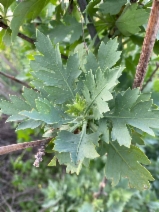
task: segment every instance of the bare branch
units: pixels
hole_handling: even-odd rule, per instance
[[[28,84],[20,80],[15,78],[15,77],[8,74],[6,74],[0,71],[0,75],[2,75],[12,80],[25,86],[25,87],[32,88],[32,87],[28,85]]]
[[[133,88],[141,87],[139,88],[142,89],[142,86],[146,72],[149,60],[152,52],[156,37],[159,27],[159,0],[154,0],[153,3],[149,19],[147,28],[146,33],[143,44],[142,49],[142,50],[139,61],[136,71],[135,80],[134,78]]]
[[[35,147],[40,145],[48,143],[52,138],[46,138],[46,139],[34,141],[22,143],[9,145],[0,147],[0,155],[8,154],[8,153],[24,149],[31,147]]]
[[[156,67],[152,73],[149,78],[144,85],[141,90],[143,90],[147,85],[151,80],[152,82],[152,79],[155,74],[159,68],[159,62],[156,62]]]

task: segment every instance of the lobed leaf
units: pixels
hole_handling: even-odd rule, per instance
[[[96,151],[95,149],[95,145],[99,144],[97,143],[99,138],[98,133],[94,133],[87,135],[86,132],[86,126],[84,123],[81,133],[77,134],[74,134],[70,132],[64,130],[59,133],[55,141],[55,145],[54,150],[55,150],[61,153],[62,152],[68,152],[70,153],[72,162],[76,165],[83,161],[85,159],[83,158],[88,158],[92,159],[97,157],[99,156]]]
[[[95,119],[101,119],[99,118],[103,117],[103,113],[109,111],[108,103],[105,101],[107,101],[113,98],[111,93],[111,89],[117,84],[118,75],[119,76],[122,70],[122,68],[118,67],[120,68],[112,69],[113,70],[107,69],[105,71],[98,68],[94,74],[93,75],[92,71],[89,71],[86,76],[86,78],[84,84],[83,94],[86,100],[88,106],[87,107],[85,113],[87,113],[88,112],[90,108],[92,108]]]
[[[105,2],[100,5],[100,7],[99,7],[103,14],[108,14],[108,13],[112,15],[118,14],[120,11],[122,6],[126,4],[127,2],[127,0],[106,0]]]
[[[97,59],[96,58],[91,52],[88,54],[87,58],[87,62],[85,66],[86,70],[92,70],[93,73],[100,67],[101,70],[104,71],[108,68],[109,68],[113,67],[120,58],[121,52],[122,51],[117,51],[118,47],[118,44],[117,39],[110,39],[106,44],[103,42],[101,42],[101,45],[99,47]]]
[[[130,125],[139,129],[151,135],[154,135],[154,131],[150,128],[159,128],[159,111],[151,110],[152,102],[153,101],[149,100],[148,101],[149,95],[146,96],[142,94],[143,95],[139,96],[139,91],[138,89],[134,89],[132,90],[128,89],[125,93],[121,94],[120,93],[116,96],[115,101],[115,108],[111,111],[105,114],[105,118],[106,117],[110,120],[111,120],[113,126],[111,135],[112,137],[112,141],[117,140],[120,145],[124,145],[128,147],[130,147],[131,142],[131,138],[130,133],[126,125]],[[146,100],[147,101],[142,101],[142,100]]]
[[[57,103],[62,103],[69,100],[71,101],[75,96],[75,80],[77,79],[81,72],[78,67],[78,59],[76,55],[70,56],[65,67],[62,64],[58,46],[57,46],[55,50],[50,40],[50,39],[43,35],[42,33],[38,32],[37,37],[37,41],[36,46],[39,51],[44,56],[40,55],[35,57],[35,61],[34,62],[33,60],[31,64],[32,68],[36,70],[34,76],[40,80],[45,87],[44,88],[52,97],[54,102]]]
[[[12,17],[10,28],[11,26],[12,32],[12,40],[13,42],[18,33],[20,27],[23,23],[26,17],[29,19],[35,19],[39,14],[44,7],[48,4],[50,0],[44,0],[46,1],[40,0],[25,0],[21,2],[20,2],[15,9],[13,15],[13,19]]]
[[[72,173],[70,174],[75,173],[78,175],[82,167],[82,162],[78,163],[80,164],[75,164],[71,161],[70,154],[67,152],[63,152],[61,153],[56,153],[55,155],[58,160],[59,164],[64,165],[62,164],[66,165],[66,172],[68,173]]]
[[[138,5],[138,3],[133,3],[135,4],[127,5],[122,13],[118,19],[117,18],[116,24],[117,28],[121,31],[120,32],[126,36],[130,36],[132,34],[136,34],[140,29],[139,27],[145,24],[146,24],[147,21],[149,16],[149,12],[148,14],[145,9],[137,9]]]
[[[69,43],[73,43],[79,39],[82,34],[82,27],[81,23],[77,22],[77,20],[73,17],[69,16],[65,16],[63,20],[63,22],[56,22],[56,24],[53,23],[55,22],[52,22],[53,28],[50,32],[49,35],[52,40],[53,37],[54,43],[58,43],[59,42],[64,41],[64,39],[70,35]]]
[[[141,163],[145,165],[151,164],[150,163],[150,162],[146,156],[138,147],[131,145],[129,149],[123,146],[118,146],[120,145],[116,142],[112,142],[108,145],[108,149],[107,153],[108,153],[106,168],[106,176],[108,179],[112,179],[112,184],[113,186],[117,185],[121,177],[128,178],[130,188],[135,188],[141,190],[148,189],[150,186],[149,181],[153,181],[154,180],[152,176],[149,171],[140,164]]]

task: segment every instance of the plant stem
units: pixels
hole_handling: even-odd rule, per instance
[[[97,32],[92,20],[92,19],[89,15],[87,16],[86,17],[85,10],[87,6],[87,4],[86,0],[77,0],[78,3],[81,11],[83,15],[85,22],[86,24],[86,18],[88,18],[89,23],[87,24],[87,28],[91,37],[92,41],[95,37],[95,41],[94,46],[96,47],[100,44],[100,40],[97,34]]]
[[[34,45],[35,45],[36,40],[29,37],[20,32],[17,34],[17,36],[30,43]],[[4,29],[10,29],[8,25],[7,25],[1,21],[0,22],[0,27],[2,27]],[[61,54],[61,56],[63,59],[67,59],[69,58],[65,55]]]
[[[30,86],[26,83],[20,80],[15,78],[15,77],[4,73],[0,71],[0,75],[2,75],[12,80],[25,86],[25,87],[32,88],[31,86]]]
[[[19,32],[17,36],[23,39],[24,40],[25,40],[30,43],[33,44],[34,44],[35,40]],[[4,29],[9,29],[9,26],[4,23],[1,21],[0,22],[0,27],[2,27]]]
[[[146,72],[149,60],[152,52],[156,37],[159,27],[159,0],[154,0],[153,2],[151,11],[145,36],[142,48],[142,50],[139,61],[136,71],[135,80],[134,78],[133,88],[141,87],[139,88],[142,89],[142,86]]]
[[[46,139],[34,141],[22,143],[9,145],[0,147],[0,155],[8,154],[8,153],[24,149],[31,147],[35,147],[40,145],[48,143],[52,138],[46,138]]]

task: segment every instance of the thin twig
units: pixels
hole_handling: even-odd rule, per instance
[[[81,22],[82,26],[82,34],[84,45],[85,50],[86,48],[87,55],[88,53],[88,48],[87,44],[85,40],[84,30],[83,17],[81,12],[79,8],[78,9],[80,13]]]
[[[25,35],[20,32],[17,34],[17,36],[30,43],[34,45],[36,41],[36,40],[29,37]],[[2,27],[3,29],[7,29],[10,27],[1,21],[0,22],[0,27]],[[63,59],[67,59],[69,58],[65,55],[61,54],[61,56]]]
[[[14,76],[7,74],[4,73],[0,71],[0,75],[2,75],[12,80],[25,86],[25,87],[32,88],[31,86],[30,86],[26,83],[20,80],[15,78]]]
[[[24,149],[32,147],[34,147],[44,144],[48,143],[52,138],[46,138],[46,139],[34,141],[22,143],[9,145],[0,147],[0,155],[8,154],[8,153]]]
[[[94,193],[93,196],[94,198],[98,198],[103,195],[106,196],[108,195],[106,194],[108,193],[104,192],[104,189],[106,185],[107,180],[105,176],[102,181],[101,183],[100,181],[99,190],[99,191]]]
[[[141,90],[143,90],[147,85],[151,80],[152,82],[152,79],[155,74],[159,68],[159,62],[156,62],[156,67],[152,73],[149,78],[143,86]]]
[[[152,52],[156,37],[159,27],[159,0],[154,0],[153,2],[151,11],[145,36],[142,48],[142,50],[139,61],[136,71],[135,80],[134,78],[133,88],[141,87],[139,88],[142,89],[142,86],[146,72],[149,60]]]
[[[88,25],[87,23],[87,28],[91,37],[92,41],[95,37],[95,41],[94,46],[96,47],[100,44],[100,40],[97,34],[97,32],[95,26],[94,26],[92,18],[88,15],[86,17],[85,10],[87,6],[87,4],[86,0],[77,0],[78,3],[81,11],[83,15],[85,22],[87,22],[86,19],[87,17],[89,21]]]
[[[34,45],[35,41],[35,40],[19,32],[17,36],[23,39],[24,40],[25,40],[30,43]],[[0,27],[2,27],[3,29],[7,29],[10,27],[1,21],[0,22]]]

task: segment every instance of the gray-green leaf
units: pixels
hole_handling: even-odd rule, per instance
[[[108,155],[106,167],[106,176],[108,179],[112,179],[112,184],[113,186],[117,185],[121,177],[128,178],[130,188],[135,188],[141,190],[147,189],[151,186],[150,185],[149,181],[153,181],[154,180],[152,176],[148,170],[143,167],[140,163],[146,165],[150,164],[150,162],[146,156],[138,147],[131,145],[129,149],[123,146],[118,146],[120,145],[116,143],[118,142],[111,142],[108,146]]]
[[[111,111],[110,112],[105,114],[105,117],[112,121],[113,128],[112,129],[112,140],[117,140],[120,145],[124,145],[128,147],[130,147],[131,141],[131,137],[128,129],[126,125],[130,125],[139,129],[151,135],[155,135],[152,129],[150,128],[159,128],[159,111],[151,110],[152,102],[151,100],[147,101],[142,101],[143,97],[142,95],[142,99],[139,95],[139,91],[138,89],[134,89],[132,90],[128,89],[125,93],[121,94],[120,93],[116,96],[115,101],[115,108]]]
[[[99,138],[98,133],[94,133],[87,135],[86,132],[86,126],[84,125],[81,133],[77,134],[74,134],[70,132],[66,131],[61,131],[55,141],[55,145],[54,150],[58,151],[59,152],[69,152],[71,156],[71,159],[74,164],[78,164],[84,160],[84,158],[88,158],[93,159],[99,156],[95,149],[95,145],[96,145]]]

